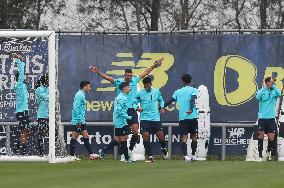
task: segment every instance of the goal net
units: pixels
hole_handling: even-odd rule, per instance
[[[58,72],[56,48],[56,36],[54,31],[5,31],[0,31],[0,60],[1,64],[0,69],[0,109],[0,161],[47,161],[50,163],[75,161],[75,158],[67,155],[64,139],[64,128],[61,122],[58,86]],[[16,55],[12,54],[19,54],[20,58]]]

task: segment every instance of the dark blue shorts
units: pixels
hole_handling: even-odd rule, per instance
[[[80,133],[81,132],[85,130],[86,130],[86,124],[79,123],[75,125],[72,125],[73,129],[73,131]]]
[[[181,135],[188,135],[188,133],[193,134],[197,134],[198,132],[198,120],[196,119],[185,119],[187,120],[183,120],[179,121],[180,136]]]
[[[19,121],[19,124],[21,128],[21,130],[30,129],[32,128],[30,124],[30,121],[28,111],[23,111],[25,112],[17,112],[16,115],[17,121]]]
[[[128,107],[127,114],[133,118],[131,120],[127,120],[127,123],[128,125],[139,124],[138,120],[138,116],[137,111],[133,108],[129,108]]]
[[[120,128],[115,128],[115,136],[124,136],[129,135],[131,131],[130,132],[130,128],[129,125],[125,125],[124,127]]]
[[[162,125],[160,121],[153,121],[141,120],[140,125],[140,130],[142,134],[144,132],[155,133],[159,131],[163,131]]]
[[[270,119],[258,119],[258,131],[263,131],[266,133],[264,134],[271,133],[276,133],[277,131],[277,126],[274,118]]]

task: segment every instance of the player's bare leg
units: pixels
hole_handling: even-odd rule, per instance
[[[20,141],[20,148],[22,152],[23,155],[27,154],[26,153],[26,151],[27,143],[31,133],[31,130],[29,129],[23,129],[22,131],[21,129],[19,141]]]

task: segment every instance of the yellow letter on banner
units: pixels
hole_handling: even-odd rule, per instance
[[[227,56],[223,56],[218,59],[215,67],[214,76],[214,91],[217,102],[222,105],[231,106],[237,106],[244,103],[248,101],[254,97],[258,87],[255,80],[257,74],[257,70],[254,64],[247,59],[243,57],[235,55],[229,55]],[[226,90],[226,69],[232,69],[238,73],[238,77],[237,81],[239,85],[237,89],[232,92],[228,93]]]

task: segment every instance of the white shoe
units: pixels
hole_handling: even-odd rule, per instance
[[[133,155],[133,151],[129,150],[128,153],[129,157],[131,161],[134,161]]]
[[[188,156],[184,156],[184,161],[185,163],[190,162],[191,162],[191,158]]]
[[[89,159],[91,160],[95,160],[99,158],[99,155],[97,154],[92,153],[94,154],[90,154]]]
[[[192,155],[191,157],[191,161],[196,161],[197,159],[197,155]]]
[[[259,157],[254,161],[259,162],[260,162],[264,161],[263,157]]]
[[[125,158],[124,154],[122,154],[121,157],[120,161],[123,162],[127,161],[125,159]]]
[[[268,154],[267,157],[268,161],[271,161],[272,159],[271,155],[272,157],[271,152],[271,151],[266,154]]]
[[[149,163],[153,163],[155,161],[153,156],[149,156],[147,160],[144,162]]]

